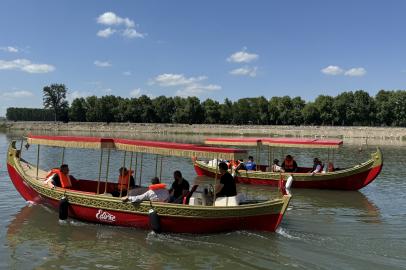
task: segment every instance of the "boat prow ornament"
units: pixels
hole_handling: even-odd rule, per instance
[[[121,197],[124,193],[131,196],[140,195],[149,189],[142,186],[142,170],[143,154],[149,154],[156,155],[155,176],[161,176],[162,170],[162,158],[167,155],[206,158],[236,159],[247,158],[247,150],[212,147],[204,145],[200,145],[105,138],[66,136],[43,136],[32,135],[25,137],[30,145],[37,144],[37,161],[30,163],[21,157],[21,150],[16,148],[16,142],[12,141],[7,152],[7,166],[11,181],[23,197],[28,201],[46,205],[59,212],[61,218],[69,217],[98,223],[152,230],[157,233],[166,232],[195,233],[205,233],[236,230],[254,230],[270,232],[274,232],[280,223],[292,196],[286,195],[266,200],[245,200],[244,194],[223,198],[215,198],[204,191],[210,188],[204,185],[195,185],[181,204],[145,201],[137,202],[122,202],[120,198],[108,196],[116,183],[109,183],[107,178],[110,156],[110,149],[115,148],[124,152],[124,168],[126,152],[130,152],[129,171],[131,172],[135,162],[135,168],[140,167],[139,171],[135,170],[134,175],[135,180],[139,176],[140,182],[137,187],[133,189],[122,184],[119,191]],[[81,179],[76,180],[70,175],[71,184],[69,188],[51,188],[45,180],[45,176],[51,168],[39,168],[38,160],[41,153],[40,149],[49,146],[63,147],[62,164],[69,164],[69,160],[64,156],[66,147],[100,149],[100,160],[99,177],[95,179]],[[101,165],[104,151],[108,151],[106,179],[101,179]],[[142,165],[137,166],[138,162]],[[218,183],[217,179],[214,184]]]
[[[383,158],[381,150],[377,147],[375,153],[368,154],[368,160],[348,168],[335,168],[334,151],[343,145],[343,141],[337,140],[326,140],[295,138],[255,138],[233,137],[215,138],[206,139],[205,143],[209,145],[233,145],[256,146],[256,153],[261,153],[261,147],[266,146],[268,155],[266,164],[261,163],[260,156],[257,154],[255,159],[258,164],[255,170],[251,171],[243,170],[233,171],[232,165],[229,171],[234,174],[234,181],[241,183],[260,185],[278,186],[280,175],[280,171],[274,171],[274,165],[272,161],[276,160],[276,153],[282,152],[282,160],[285,160],[285,148],[321,148],[327,150],[322,170],[311,174],[313,167],[298,167],[296,173],[288,172],[282,173],[283,181],[288,181],[291,188],[305,188],[324,189],[347,190],[358,190],[370,184],[378,175],[382,169],[383,163]],[[216,177],[216,165],[211,161],[198,160],[195,158],[193,162],[196,172],[200,176]],[[275,151],[276,148],[281,148],[282,151]],[[362,150],[360,147],[359,152],[361,154]]]

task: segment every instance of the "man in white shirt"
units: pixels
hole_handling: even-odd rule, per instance
[[[319,158],[314,158],[314,164],[312,170],[311,170],[307,173],[312,173],[312,175],[317,174],[315,173],[321,172],[322,168],[321,166],[321,162],[317,159]]]
[[[164,187],[166,187],[166,184],[160,184],[159,181],[159,177],[155,177],[151,179],[151,181],[152,185],[149,186],[149,190],[146,192],[140,195],[136,196],[130,196],[122,197],[121,200],[126,202],[127,198],[130,202],[149,201],[155,201],[168,202],[170,196],[168,190]]]

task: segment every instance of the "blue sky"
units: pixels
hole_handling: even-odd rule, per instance
[[[406,42],[404,13],[406,9],[406,1],[235,1],[26,1],[2,1],[0,21],[0,116],[4,116],[7,107],[23,107],[42,108],[42,88],[53,83],[63,83],[69,88],[69,101],[76,97],[114,95],[125,97],[137,97],[144,94],[154,97],[161,95],[170,96],[198,96],[201,101],[210,98],[223,102],[226,97],[234,101],[244,97],[300,96],[307,101],[312,101],[320,94],[336,95],[342,92],[362,89],[374,95],[381,89],[391,90],[406,89]]]

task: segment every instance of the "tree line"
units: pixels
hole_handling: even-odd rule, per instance
[[[95,96],[74,99],[71,105],[67,110],[68,104],[60,101],[65,107],[58,111],[54,109],[55,117],[60,120],[65,119],[70,121],[91,122],[171,123],[202,124],[229,124],[242,125],[246,124],[263,125],[340,125],[379,126],[383,125],[390,126],[406,126],[406,90],[393,91],[381,90],[374,97],[362,90],[345,92],[334,97],[327,95],[319,95],[314,101],[306,102],[299,97],[292,98],[288,95],[281,97],[273,97],[269,100],[263,96],[256,98],[242,98],[234,102],[226,98],[222,104],[209,98],[202,102],[196,97],[170,97],[160,96],[152,99],[144,94],[138,98],[124,98],[112,95],[103,96],[99,98]],[[7,110],[7,120],[27,120],[29,119],[12,119],[11,111]],[[52,108],[52,103],[46,103]],[[12,109],[22,109],[20,108],[8,108]],[[46,95],[51,96],[47,91]]]

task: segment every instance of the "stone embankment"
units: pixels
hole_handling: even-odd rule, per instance
[[[58,131],[117,132],[151,133],[190,134],[217,135],[241,135],[264,136],[271,136],[273,135],[299,137],[313,137],[320,138],[331,137],[352,138],[401,139],[406,139],[406,128],[402,127],[368,127],[346,126],[285,126],[263,125],[259,126],[253,125],[221,125],[197,124],[193,125],[183,124],[153,124],[131,123],[99,123],[77,122],[61,123],[63,122],[30,122],[8,122],[1,124],[13,130],[35,130]]]

